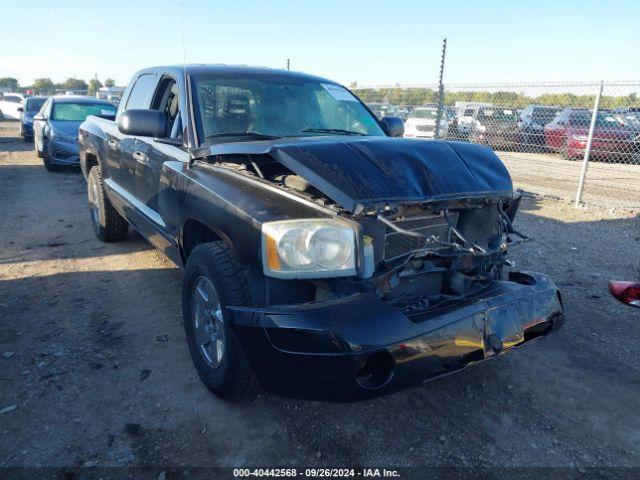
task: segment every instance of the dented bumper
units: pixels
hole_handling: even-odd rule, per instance
[[[544,335],[560,327],[565,319],[558,289],[550,279],[542,274],[513,272],[508,281],[496,281],[460,300],[418,313],[408,314],[370,294],[359,294],[337,300],[297,305],[285,305],[262,308],[232,307],[235,323],[234,327],[257,374],[264,385],[280,394],[343,400],[384,393],[452,373],[477,362],[489,359]]]

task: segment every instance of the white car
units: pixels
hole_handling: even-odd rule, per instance
[[[416,107],[411,113],[405,122],[404,126],[405,130],[404,137],[409,138],[434,138],[437,116],[437,108],[433,107]],[[446,137],[449,125],[446,115],[443,113],[440,124],[440,138]]]
[[[0,118],[11,118],[20,120],[22,115],[21,111],[17,110],[23,106],[23,101],[28,96],[18,93],[4,93],[0,102]]]
[[[462,135],[468,135],[476,127],[477,123],[476,118],[479,108],[480,107],[472,107],[459,110],[457,118],[458,130]]]

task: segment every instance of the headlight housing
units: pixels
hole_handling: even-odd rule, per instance
[[[586,141],[588,140],[588,136],[586,135],[573,135],[573,139],[577,141]]]
[[[333,219],[302,219],[264,223],[262,227],[262,250],[263,268],[265,275],[280,278],[321,278],[356,275],[356,237],[354,228],[346,222]]]

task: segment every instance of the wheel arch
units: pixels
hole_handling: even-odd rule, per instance
[[[80,161],[81,168],[83,175],[87,180],[89,172],[94,166],[99,166],[99,161],[98,157],[96,153],[92,151],[86,151],[81,154]]]
[[[185,265],[191,253],[198,245],[209,242],[216,241],[221,241],[227,245],[233,255],[235,255],[234,246],[229,236],[222,230],[216,227],[212,227],[197,219],[193,218],[189,218],[182,224],[179,243],[180,255],[184,266]]]

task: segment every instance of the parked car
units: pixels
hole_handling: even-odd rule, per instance
[[[520,115],[521,122],[520,127],[523,134],[523,139],[524,147],[528,149],[545,145],[545,140],[544,127],[552,121],[557,116],[561,109],[559,107],[539,105],[527,105]]]
[[[640,112],[628,112],[624,113],[619,113],[614,115],[617,120],[629,131],[636,134],[640,134]]]
[[[136,74],[125,92],[115,121],[89,116],[79,129],[81,166],[87,180],[91,222],[98,239],[114,242],[125,237],[129,224],[183,268],[182,307],[186,338],[197,373],[207,387],[220,397],[234,401],[249,395],[258,380],[267,388],[281,394],[348,399],[383,393],[442,376],[522,345],[561,326],[564,312],[557,288],[547,276],[508,268],[507,247],[517,236],[512,226],[520,199],[501,160],[486,146],[399,138],[404,128],[400,118],[376,119],[356,96],[330,80],[293,72],[250,67],[180,66],[144,69]]]
[[[111,103],[91,97],[61,95],[52,97],[46,100],[39,113],[34,116],[33,136],[34,140],[34,148],[38,156],[42,159],[47,170],[52,171],[59,170],[62,165],[79,165],[78,134],[78,128],[88,115],[95,115],[114,119],[116,112],[116,107]]]
[[[18,93],[4,93],[0,102],[0,119],[4,118],[15,119],[20,120],[21,116],[21,112],[20,108],[22,107],[23,101],[29,96],[24,94]]]
[[[41,109],[48,97],[42,96],[36,96],[34,97],[28,97],[24,100],[23,105],[19,110],[21,114],[20,127],[20,133],[26,143],[33,141],[33,125],[34,121],[33,118]]]
[[[524,138],[519,126],[519,118],[516,110],[512,109],[491,107],[482,107],[478,111],[475,117],[475,123],[469,137],[471,142],[488,145],[492,148],[501,150],[510,149],[521,146]]]
[[[371,103],[367,103],[368,108],[375,114],[378,119],[380,119],[387,115],[391,107],[389,104],[383,103],[373,102],[369,102]]]
[[[458,110],[456,117],[456,125],[457,133],[461,140],[467,140],[471,132],[476,126],[476,117],[478,110],[482,107],[466,107]]]
[[[408,138],[434,138],[437,116],[438,112],[436,107],[416,107],[408,117],[404,124],[405,131],[404,136]],[[446,137],[449,125],[448,120],[443,112],[440,125],[440,138]]]
[[[576,160],[583,157],[587,145],[589,128],[591,123],[592,113],[585,109],[566,108],[556,116],[556,118],[545,127],[546,146],[550,149],[560,153],[566,159]],[[628,159],[637,153],[636,135],[629,131],[615,118],[614,114],[600,111],[597,115],[591,147],[590,157],[594,159]]]

